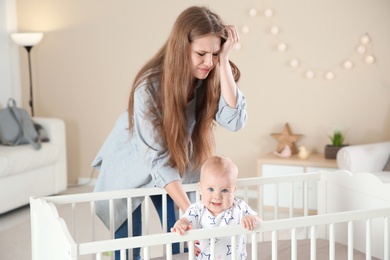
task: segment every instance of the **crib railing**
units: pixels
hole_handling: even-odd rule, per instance
[[[245,229],[240,226],[232,226],[216,228],[212,229],[211,233],[209,229],[189,230],[185,236],[181,236],[175,233],[146,235],[138,237],[89,242],[76,244],[69,234],[66,226],[61,218],[54,218],[56,211],[52,204],[39,200],[32,201],[34,208],[45,207],[48,216],[45,220],[46,225],[52,234],[49,241],[56,242],[48,245],[46,239],[45,243],[53,252],[48,254],[48,250],[37,252],[33,255],[33,259],[78,259],[77,256],[90,255],[95,255],[97,259],[102,259],[103,253],[117,250],[121,250],[123,256],[125,250],[142,246],[144,250],[144,259],[150,259],[149,251],[149,247],[165,244],[167,253],[166,259],[172,259],[171,244],[177,242],[188,242],[189,250],[188,259],[194,259],[194,240],[205,239],[214,239],[220,237],[232,237],[232,248],[234,248],[235,243],[234,239],[235,235],[246,234],[250,236],[252,245],[251,252],[252,259],[257,259],[258,253],[256,245],[260,233],[272,232],[272,260],[278,259],[278,245],[277,232],[284,230],[291,230],[291,259],[297,260],[297,241],[296,232],[298,228],[309,228],[311,231],[310,244],[310,259],[316,259],[316,244],[317,238],[316,231],[319,226],[324,225],[328,225],[329,243],[329,259],[333,260],[336,259],[334,234],[335,230],[335,224],[344,222],[348,223],[348,237],[352,237],[353,231],[353,224],[355,221],[362,220],[366,221],[366,259],[371,259],[371,248],[370,237],[373,235],[370,229],[370,224],[373,219],[381,218],[384,224],[384,259],[389,260],[389,224],[390,208],[386,208],[373,210],[362,210],[294,218],[264,221],[257,226],[255,230],[251,231]],[[348,259],[353,259],[353,239],[349,239],[348,246]],[[232,255],[231,259],[236,259],[236,251],[232,249]],[[213,259],[215,252],[212,250],[210,259]]]
[[[181,236],[174,233],[164,234],[147,235],[142,237],[127,238],[120,242],[124,242],[115,247],[106,246],[105,250],[112,250],[120,247],[122,251],[128,248],[138,247],[143,244],[144,250],[144,259],[149,260],[148,247],[152,246],[161,245],[162,238],[168,252],[167,259],[172,259],[172,255],[169,251],[171,243],[182,242],[188,242],[189,248],[188,259],[194,259],[194,241],[201,239],[211,239],[211,245],[217,237],[231,237],[232,241],[232,252],[231,259],[237,259],[235,248],[236,243],[235,238],[236,235],[245,234],[250,235],[252,245],[251,259],[258,259],[258,254],[256,246],[258,235],[265,232],[272,232],[272,260],[278,259],[278,245],[277,232],[287,229],[291,231],[291,260],[297,260],[297,241],[296,232],[298,228],[309,228],[311,231],[310,246],[310,259],[316,259],[316,230],[318,226],[324,225],[328,225],[329,243],[329,259],[332,260],[336,259],[335,248],[336,241],[334,236],[335,228],[335,224],[342,223],[348,223],[348,237],[352,238],[353,230],[353,222],[360,220],[365,220],[367,224],[366,227],[366,259],[371,259],[371,241],[370,237],[373,235],[370,228],[370,224],[373,219],[382,218],[385,227],[384,232],[384,259],[389,260],[389,226],[390,208],[382,208],[384,209],[351,211],[304,217],[299,217],[292,219],[283,219],[266,221],[259,224],[255,230],[251,231],[245,229],[240,226],[231,226],[217,228],[211,229],[189,230],[185,236]],[[95,252],[101,244],[95,247],[94,243],[80,245],[80,254],[90,254]],[[348,249],[348,259],[353,259],[353,252],[354,248],[353,240],[349,238]],[[211,251],[210,259],[214,259],[215,249]]]
[[[41,198],[31,198],[32,246],[33,259],[76,259],[80,256],[94,254],[97,259],[102,259],[105,253],[120,250],[123,256],[126,249],[138,247],[145,244],[144,253],[145,260],[149,257],[149,246],[161,244],[161,238],[167,244],[186,241],[185,238],[200,239],[204,235],[211,233],[204,230],[191,231],[184,237],[173,234],[165,234],[156,242],[152,242],[154,237],[159,234],[150,234],[148,228],[150,224],[150,213],[149,197],[155,195],[162,195],[163,207],[162,230],[166,230],[167,224],[166,203],[167,195],[164,189],[150,188],[140,189],[56,196]],[[251,234],[252,242],[264,240],[264,233],[273,229],[272,240],[277,239],[278,230],[285,225],[285,223],[295,223],[296,227],[304,227],[311,231],[309,235],[313,236],[317,229],[310,226],[308,220],[312,219],[313,223],[318,220],[325,221],[326,217],[318,216],[308,216],[308,182],[321,180],[321,173],[309,173],[290,176],[249,178],[237,180],[238,189],[235,195],[243,199],[255,209],[263,219],[269,218],[265,213],[263,198],[264,185],[274,185],[276,191],[281,183],[289,183],[292,198],[294,193],[294,183],[303,182],[303,200],[302,204],[303,218],[294,216],[294,198],[290,199],[288,210],[288,220],[280,219],[280,213],[278,205],[278,191],[273,194],[275,203],[272,220],[265,221],[253,232],[249,232],[238,227],[234,228],[221,229],[220,233],[213,231],[213,236],[232,235],[240,233]],[[131,219],[132,198],[144,197],[144,216],[145,229],[142,237],[131,238],[132,228],[129,224],[129,238],[123,239],[114,239],[114,231],[106,239],[96,240],[96,231],[94,223],[98,222],[94,212],[96,201],[107,200],[110,206],[110,230],[114,230],[114,216],[115,212],[114,200],[127,198],[128,218],[128,223],[132,223]],[[78,204],[89,204],[89,213],[91,221],[91,239],[86,242],[80,242],[78,238],[78,230],[86,227],[78,227],[78,220],[77,216]],[[71,205],[71,218],[65,221],[58,213],[57,207],[63,205]],[[184,185],[185,191],[194,193],[195,201],[199,199],[198,184]],[[383,210],[375,213],[377,217],[387,217],[386,223],[388,230],[388,218],[390,214],[388,210]],[[167,245],[164,254],[169,256],[171,248]],[[189,249],[193,248],[190,242]],[[388,244],[388,231],[386,236]],[[296,234],[291,234],[292,239]],[[258,254],[254,250],[253,254]]]

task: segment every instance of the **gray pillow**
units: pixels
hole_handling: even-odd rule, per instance
[[[383,170],[384,171],[390,171],[390,156]]]

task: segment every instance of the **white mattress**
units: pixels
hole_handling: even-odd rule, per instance
[[[59,155],[59,150],[58,146],[50,143],[43,143],[41,150],[34,150],[31,145],[11,146],[6,146],[0,145],[0,178],[8,176],[35,169],[43,166],[48,165],[56,161]]]

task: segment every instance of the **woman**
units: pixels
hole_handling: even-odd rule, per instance
[[[174,202],[184,213],[191,203],[181,184],[198,182],[200,165],[214,152],[213,126],[215,122],[232,131],[240,130],[246,124],[246,100],[236,84],[240,76],[239,70],[228,58],[239,39],[235,26],[226,26],[219,16],[204,7],[190,7],[182,12],[177,19],[168,40],[152,59],[143,66],[135,78],[129,100],[128,110],[122,114],[93,162],[92,166],[100,169],[100,175],[94,191],[103,191],[147,187],[156,187],[165,188],[168,194],[168,231],[175,224]],[[127,237],[127,202],[116,200],[115,205],[115,238]],[[141,200],[133,200],[133,236],[141,235]],[[108,227],[109,219],[108,201],[96,204],[96,213]],[[151,198],[161,218],[161,196]],[[134,259],[140,259],[139,249],[133,251]],[[116,259],[119,259],[119,252],[116,252]]]

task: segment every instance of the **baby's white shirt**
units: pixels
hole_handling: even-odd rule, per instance
[[[187,218],[191,224],[193,229],[210,228],[234,225],[240,225],[243,217],[247,215],[257,215],[257,213],[252,210],[251,207],[242,200],[235,198],[232,207],[222,212],[217,216],[213,216],[207,208],[200,202],[192,204],[187,210],[182,217]],[[231,246],[231,237],[225,237],[221,238],[216,238],[215,244],[216,251],[216,255],[215,259],[229,259],[232,251]],[[247,255],[246,248],[246,235],[239,235],[236,237],[237,245],[237,259],[246,259]],[[203,259],[209,259],[210,255],[210,239],[206,240],[199,240],[200,244],[197,246],[200,248],[201,252],[196,259],[198,260]]]

